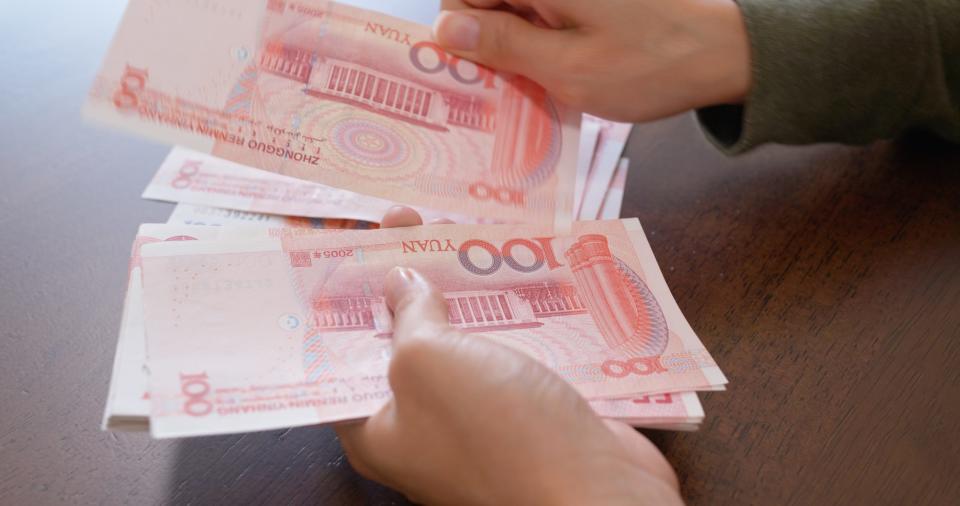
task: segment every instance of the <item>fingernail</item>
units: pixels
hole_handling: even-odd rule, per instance
[[[414,274],[412,270],[408,268],[399,266],[394,268],[394,270],[398,276],[402,279],[405,284],[411,284],[415,282]]]
[[[480,36],[480,23],[475,17],[465,14],[448,11],[442,11],[435,21],[433,29],[433,37],[443,47],[454,50],[471,51],[478,48]]]
[[[393,277],[398,278],[399,284],[404,285],[401,287],[396,287],[407,291],[414,290],[426,291],[430,289],[430,284],[428,280],[416,270],[410,268],[398,266],[394,268],[391,274]]]
[[[428,291],[429,289],[429,283],[413,269],[399,266],[393,268],[387,276],[384,288],[384,294],[388,305],[392,310],[405,297],[414,293]]]

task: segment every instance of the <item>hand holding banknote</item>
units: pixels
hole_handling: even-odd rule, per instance
[[[573,218],[573,188],[581,113],[556,102],[540,86],[517,74],[502,74],[446,53],[431,38],[430,27],[325,0],[235,0],[222,9],[187,0],[156,3],[149,0],[131,0],[84,108],[89,119],[256,168],[376,198],[464,215],[506,221],[522,216],[525,222],[566,229]]]
[[[743,101],[750,86],[750,50],[745,27],[736,3],[732,0],[684,1],[645,0],[632,2],[563,0],[444,0],[443,7],[451,10],[440,15],[435,26],[434,37],[445,49],[461,57],[504,71],[520,73],[536,81],[565,103],[606,118],[622,121],[650,121],[704,106]]]
[[[414,269],[398,268],[389,273],[385,288],[386,302],[394,313],[393,357],[388,375],[394,398],[364,423],[338,426],[337,431],[351,462],[361,474],[400,490],[414,500],[431,504],[680,504],[675,474],[665,458],[647,439],[625,424],[601,420],[571,385],[530,357],[490,341],[464,335],[449,325],[447,305],[441,292]],[[383,221],[385,227],[419,225],[422,221],[411,209],[393,209]]]

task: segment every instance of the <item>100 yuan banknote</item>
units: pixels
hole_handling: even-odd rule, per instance
[[[379,408],[390,395],[385,375],[390,356],[391,315],[384,302],[382,281],[395,264],[417,268],[437,283],[446,295],[452,325],[519,350],[544,363],[590,399],[630,397],[650,393],[717,389],[727,381],[675,305],[637,220],[575,223],[572,235],[551,236],[540,229],[516,226],[442,226],[366,231],[319,232],[297,229],[278,231],[273,241],[155,243],[143,247],[144,301],[151,380],[151,430],[156,437],[171,437],[257,430],[363,418]]]
[[[181,147],[175,147],[170,152],[143,193],[143,198],[269,215],[308,218],[336,218],[378,223],[394,203],[386,200],[256,169]],[[413,206],[425,222],[442,218],[449,219],[458,223],[496,223],[492,220],[439,212],[421,207]]]
[[[429,27],[324,0],[237,0],[224,5],[184,0],[163,1],[131,0],[84,108],[89,118],[254,167],[392,201],[464,215],[509,221],[522,217],[525,221],[566,229],[572,217],[580,115],[553,101],[541,87],[520,76],[500,74],[443,52],[431,39]]]
[[[370,222],[356,220],[336,218],[309,218],[275,215],[270,215],[237,210],[202,206],[181,203],[176,205],[166,223],[170,225],[186,225],[202,227],[235,226],[246,226],[266,228],[302,228],[325,229],[345,229],[366,230],[379,228],[379,224]]]
[[[250,239],[266,239],[276,234],[267,229],[249,225],[237,226],[196,226],[145,224],[140,227],[131,252],[128,287],[124,303],[123,314],[103,420],[104,430],[124,430],[145,431],[149,429],[150,402],[145,329],[143,314],[140,248],[151,243],[179,241],[200,241]],[[589,403],[599,415],[639,426],[685,429],[702,421],[703,411],[696,394],[691,392],[624,399],[593,400]]]
[[[599,129],[598,140],[593,158],[586,175],[585,189],[580,206],[576,212],[577,219],[581,221],[599,219],[607,191],[621,162],[621,157],[633,128],[632,124],[613,122],[590,116],[585,114],[584,123],[589,123]]]
[[[604,197],[603,204],[600,209],[600,214],[598,218],[602,220],[618,219],[621,215],[626,189],[626,184],[629,173],[630,165],[630,160],[627,158],[622,158],[619,163],[618,167]]]

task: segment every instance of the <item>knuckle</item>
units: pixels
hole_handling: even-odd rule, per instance
[[[407,324],[411,324],[423,322],[430,323],[448,323],[448,304],[442,292],[433,285],[429,285],[413,288],[399,296],[392,306],[393,311],[397,318]]]
[[[487,34],[486,57],[492,61],[501,64],[505,64],[513,52],[510,39],[507,35],[509,32],[502,22],[493,22]]]
[[[433,285],[427,293],[424,302],[424,303],[438,309],[442,309],[444,312],[448,311],[448,303],[443,293]]]
[[[424,382],[428,385],[435,383],[433,377],[442,376],[448,365],[457,362],[459,343],[467,340],[455,329],[449,326],[427,325],[422,329],[395,344],[388,374],[388,378],[395,390]]]
[[[437,351],[433,339],[412,338],[395,345],[388,373],[390,382],[396,389],[417,380],[425,375],[429,375],[433,366],[437,361]]]
[[[410,318],[419,320],[424,315],[432,315],[441,311],[447,311],[447,303],[441,292],[432,287],[424,291],[412,291],[405,294],[397,301],[394,307],[394,313],[400,318],[406,319]]]
[[[565,103],[574,106],[584,106],[594,94],[591,84],[604,70],[597,68],[598,56],[590,47],[575,44],[570,50],[564,52],[562,58],[557,64],[557,71],[554,77],[555,86],[553,86],[552,93]]]
[[[416,302],[421,298],[421,294],[416,291],[407,291],[399,297],[393,307],[394,314],[403,315],[413,310]]]
[[[499,67],[505,67],[509,70],[515,70],[515,66],[524,63],[516,61],[519,51],[517,45],[524,43],[516,36],[522,28],[515,24],[521,21],[513,15],[502,13],[490,13],[486,18],[482,31],[481,56],[488,61],[484,62]]]

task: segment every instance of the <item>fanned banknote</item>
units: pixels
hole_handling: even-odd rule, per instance
[[[580,219],[578,213],[582,206],[583,198],[587,190],[587,182],[596,154],[596,148],[600,142],[601,128],[600,122],[595,120],[592,116],[584,114],[581,125],[580,142],[574,188],[574,212],[578,219]]]
[[[254,225],[232,226],[198,226],[142,224],[131,251],[128,287],[112,376],[103,419],[103,429],[108,430],[124,430],[145,431],[149,429],[150,400],[145,327],[143,316],[140,248],[147,244],[177,241],[205,241],[268,238],[278,232]],[[623,399],[591,399],[590,404],[599,415],[641,427],[664,428],[679,430],[695,429],[703,417],[703,410],[694,392],[684,392]]]
[[[618,399],[654,393],[717,389],[727,382],[674,303],[636,220],[575,223],[573,235],[552,237],[542,229],[513,226],[446,226],[326,233],[303,229],[276,231],[272,240],[157,243],[144,246],[142,253],[145,318],[149,356],[152,433],[159,438],[250,431],[363,418],[378,409],[390,395],[385,375],[390,355],[391,316],[382,299],[382,280],[393,265],[415,266],[439,285],[447,297],[451,322],[460,329],[511,346],[543,362],[590,399]]]
[[[224,229],[220,227],[155,225],[143,224],[139,229],[131,249],[128,271],[128,281],[114,362],[102,425],[104,430],[145,430],[149,413],[148,373],[146,362],[146,340],[142,298],[142,274],[140,252],[143,245],[155,242],[183,240],[211,240],[217,238]]]
[[[603,417],[618,420],[636,427],[657,428],[670,428],[674,430],[695,430],[704,419],[704,411],[695,392],[682,392],[642,396],[629,399],[600,399],[588,401],[597,414]]]
[[[551,236],[547,227],[446,228],[446,239],[426,234],[437,227],[361,233],[315,229],[371,229],[393,202],[412,204],[425,218],[444,217],[463,223],[531,221],[565,232],[576,208],[584,219],[619,215],[628,161],[617,162],[630,127],[587,117],[577,157],[576,114],[552,102],[539,88],[521,77],[499,74],[445,54],[430,42],[426,27],[325,1],[241,0],[228,4],[133,0],[85,108],[89,117],[177,144],[184,143],[211,155],[175,148],[144,196],[178,202],[168,225],[144,225],[135,241],[117,355],[104,418],[105,429],[148,429],[160,437],[231,433],[369,417],[390,394],[383,376],[388,359],[391,318],[380,293],[384,273],[395,264],[412,265],[427,273],[446,291],[453,325],[522,350],[548,365],[583,392],[597,414],[643,427],[694,430],[704,415],[695,391],[719,389],[726,382],[674,304],[636,221],[575,225],[572,235]],[[405,7],[387,6],[403,16]]]
[[[276,228],[280,223],[250,218],[248,214],[229,210],[226,214],[212,213],[213,220],[207,215],[202,215],[207,222],[224,219],[210,225],[158,224],[144,224],[140,226],[132,247],[128,270],[128,281],[114,363],[102,426],[106,430],[147,430],[150,407],[148,381],[147,353],[143,301],[141,248],[148,244],[164,242],[230,240],[253,239],[268,240],[271,236],[271,227]],[[613,413],[614,406],[608,409]]]
[[[599,213],[598,219],[606,220],[620,218],[625,194],[626,184],[630,167],[630,160],[626,158],[622,158],[608,188],[601,207]]]
[[[259,221],[278,227],[288,226],[285,222],[301,218],[353,220],[372,223],[378,222],[394,203],[381,199],[284,176],[242,165],[182,147],[176,147],[171,150],[142,194],[143,198],[186,204],[176,210],[175,215],[177,221],[191,209],[213,214],[216,208],[220,218],[236,221]],[[605,191],[599,216],[581,216],[581,219],[619,219],[629,161],[624,158]],[[442,218],[462,224],[503,223],[499,221],[436,211],[421,207],[412,206],[426,222]],[[591,178],[587,186],[588,171],[584,171],[583,189],[579,195],[601,193],[593,187],[608,183],[600,178]],[[584,158],[588,170],[592,163],[590,156]],[[201,220],[195,224],[206,224]]]
[[[600,219],[600,211],[604,204],[605,196],[614,178],[615,173],[620,165],[623,152],[633,128],[632,124],[613,122],[584,114],[584,124],[590,124],[592,128],[598,129],[598,139],[589,169],[585,176],[580,171],[577,178],[585,178],[585,189],[580,205],[577,209],[576,215],[578,220],[589,220]]]
[[[389,200],[446,212],[505,221],[517,219],[565,230],[572,219],[580,115],[553,101],[540,86],[521,76],[500,74],[443,52],[431,39],[430,27],[323,0],[238,0],[228,3],[132,0],[84,106],[87,117],[175,144],[185,145],[241,164]]]
[[[253,168],[182,147],[176,147],[171,150],[142,194],[143,198],[196,205],[211,208],[220,208],[265,215],[328,219],[333,218],[377,223],[395,203],[385,200]],[[443,218],[460,223],[497,223],[492,220],[433,210],[417,206],[411,206],[427,221]]]
[[[366,230],[380,228],[378,223],[357,220],[337,218],[308,218],[295,216],[273,215],[230,209],[194,205],[180,203],[176,205],[166,223],[170,225],[187,225],[204,227],[229,226],[254,226],[262,228],[301,228],[324,229],[343,229]]]

